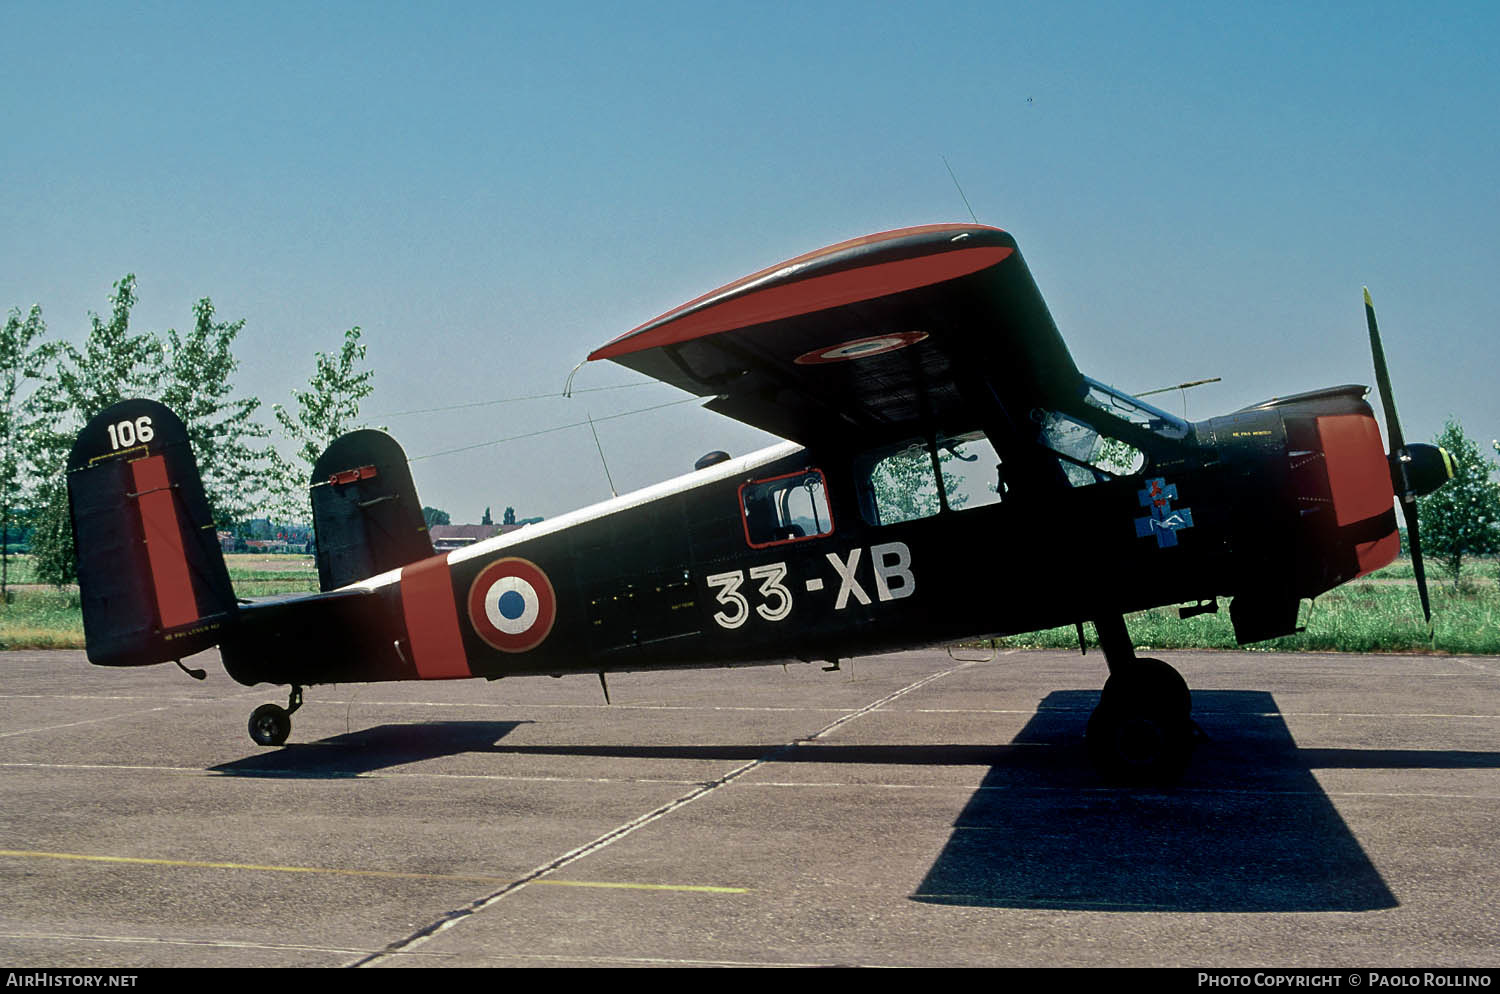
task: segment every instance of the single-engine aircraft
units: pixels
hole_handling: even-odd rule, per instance
[[[183,423],[153,400],[126,400],[100,413],[80,432],[67,466],[88,656],[95,665],[128,666],[177,661],[217,644],[227,673],[240,684],[290,685],[289,704],[257,707],[248,724],[257,744],[282,745],[306,686],[339,682],[504,677],[823,661],[1067,625],[1094,624],[1109,674],[1085,735],[1091,757],[1109,780],[1170,782],[1185,770],[1194,737],[1190,693],[1180,674],[1160,660],[1135,657],[1124,615],[1156,606],[1180,604],[1182,616],[1217,610],[1223,596],[1242,644],[1295,632],[1300,602],[1392,562],[1400,549],[1393,496],[1404,510],[1424,611],[1428,610],[1414,501],[1453,475],[1446,451],[1402,440],[1367,291],[1367,321],[1392,449],[1388,455],[1362,386],[1331,386],[1191,423],[1089,377],[1076,367],[1010,233],[980,224],[940,224],[879,233],[826,247],[728,284],[645,323],[591,353],[709,400],[703,406],[787,439],[746,457],[709,453],[687,475],[444,554],[434,554],[403,450],[385,433],[360,429],[336,439],[316,463],[309,483],[321,593],[246,602],[235,597]]]

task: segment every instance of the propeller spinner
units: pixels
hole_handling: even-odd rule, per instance
[[[1421,552],[1417,506],[1417,497],[1432,493],[1454,476],[1452,458],[1445,449],[1424,443],[1406,444],[1401,430],[1370,292],[1364,288],[1364,301],[1378,388],[1383,406],[1391,450],[1388,456],[1394,495],[1399,499],[1406,526],[1413,567],[1425,618],[1431,623],[1430,602]]]

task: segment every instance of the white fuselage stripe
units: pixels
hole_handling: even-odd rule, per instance
[[[743,474],[802,450],[802,446],[792,442],[782,442],[768,448],[564,514],[558,517],[484,540],[448,553],[447,560],[450,566],[470,559],[487,556],[513,545],[649,503],[667,496],[685,492]],[[395,569],[340,588],[372,590],[400,581],[401,569]]]

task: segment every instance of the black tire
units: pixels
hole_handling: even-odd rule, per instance
[[[1172,666],[1159,659],[1143,656],[1108,678],[1101,693],[1100,706],[1118,707],[1167,716],[1176,716],[1188,721],[1191,714],[1191,693],[1183,677]]]
[[[267,703],[253,710],[248,723],[249,734],[256,743],[263,746],[279,746],[285,743],[290,734],[291,722],[288,712],[278,705]]]
[[[1180,781],[1190,759],[1194,740],[1190,693],[1180,673],[1158,659],[1143,658],[1107,679],[1098,707],[1090,718],[1085,735],[1090,758],[1103,777],[1110,782],[1133,785],[1169,785]]]

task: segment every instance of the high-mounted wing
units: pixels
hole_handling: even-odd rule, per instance
[[[1083,381],[1010,234],[982,225],[944,224],[902,229],[846,241],[793,259],[710,292],[636,328],[592,353],[589,360],[608,359],[698,395],[714,397],[705,407],[798,442],[853,430],[896,434],[967,420],[976,406],[998,403],[1014,411],[1061,406],[1080,397]]]

